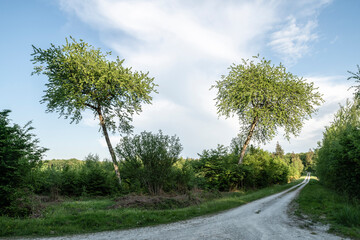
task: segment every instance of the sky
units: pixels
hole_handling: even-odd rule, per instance
[[[354,95],[348,88],[356,83],[347,79],[350,75],[347,71],[356,71],[360,60],[360,14],[360,0],[300,0],[296,1],[276,0],[259,1],[243,0],[201,0],[197,1],[183,0],[157,0],[153,1],[117,0],[0,0],[0,70],[0,109],[11,109],[10,119],[21,126],[32,120],[33,132],[40,141],[39,145],[48,148],[45,159],[64,159],[75,158],[82,159],[90,153],[97,154],[102,158],[110,158],[105,142],[99,129],[98,120],[93,118],[92,112],[84,111],[82,122],[70,124],[69,119],[59,118],[58,113],[46,113],[46,104],[40,104],[47,80],[46,76],[31,75],[34,66],[31,61],[32,45],[46,49],[52,44],[62,45],[69,36],[85,41],[104,52],[111,51],[113,55],[125,60],[124,65],[139,71],[148,72],[158,86],[158,94],[153,94],[152,105],[143,105],[143,112],[133,117],[134,135],[144,131],[157,132],[161,129],[165,135],[178,135],[183,146],[181,156],[195,158],[204,150],[215,148],[220,144],[227,146],[239,131],[238,119],[218,116],[215,104],[216,90],[209,88],[227,74],[230,65],[258,54],[276,64],[283,63],[288,71],[315,84],[325,101],[312,118],[306,121],[299,136],[286,140],[281,129],[276,137],[267,144],[255,145],[274,153],[277,140],[286,152],[304,152],[317,147],[317,142],[321,140],[325,126],[329,125],[340,105]],[[114,146],[121,140],[120,134],[110,136]]]

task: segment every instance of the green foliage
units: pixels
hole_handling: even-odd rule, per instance
[[[242,147],[244,143],[244,136],[243,136],[239,134],[239,135],[231,140],[230,147],[230,152],[235,155],[240,156]]]
[[[353,102],[347,101],[346,106],[341,106],[330,126],[326,128],[318,153],[316,170],[321,182],[325,184],[329,187],[353,197],[360,198],[360,187],[359,183],[360,175],[360,110],[357,101]]]
[[[276,144],[275,152],[274,155],[279,157],[282,158],[284,157],[284,151],[278,141]]]
[[[238,165],[237,162],[238,156],[228,152],[228,149],[221,145],[219,145],[216,149],[204,150],[200,157],[197,164],[192,165],[197,173],[198,177],[204,178],[205,182],[201,187],[209,189],[215,189],[221,191],[231,191],[243,188],[259,188],[269,186],[273,184],[286,183],[292,178],[298,178],[298,176],[291,177],[291,170],[295,167],[288,165],[284,159],[277,157],[273,158],[269,152],[251,147],[248,154],[246,155],[242,165]]]
[[[199,165],[195,166],[200,174],[199,175],[205,179],[205,185],[202,187],[209,189],[215,189],[221,191],[225,191],[234,190],[241,186],[242,181],[244,177],[242,169],[237,163],[237,156],[232,154],[228,154],[228,149],[222,145],[218,145],[217,149],[205,150],[200,154]]]
[[[47,104],[47,112],[57,112],[62,116],[76,122],[80,121],[82,117],[81,113],[86,109],[93,110],[94,116],[98,116],[100,111],[104,117],[107,128],[113,131],[117,129],[124,132],[128,132],[131,128],[132,115],[141,111],[141,103],[150,103],[152,99],[150,93],[154,91],[156,86],[153,82],[153,78],[148,77],[148,73],[134,72],[130,68],[126,68],[122,65],[124,61],[117,57],[115,61],[110,61],[107,59],[111,54],[110,52],[103,54],[100,50],[95,48],[82,40],[78,42],[70,36],[71,41],[66,40],[66,44],[62,46],[56,46],[52,44],[50,48],[46,50],[33,46],[32,63],[40,65],[35,66],[33,74],[40,74],[42,73],[48,77],[47,88],[41,102]],[[115,118],[116,116],[119,124],[116,126]]]
[[[168,182],[167,187],[168,191],[174,190],[173,189],[175,185],[176,187],[176,191],[182,193],[186,193],[190,190],[194,188],[196,184],[195,172],[192,163],[196,160],[190,159],[186,159],[180,158],[174,165],[171,176],[172,176],[172,180]]]
[[[347,72],[351,74],[351,75],[352,76],[348,77],[348,80],[354,79],[356,83],[360,83],[360,67],[358,64],[357,66],[357,72],[353,72],[349,71]],[[359,102],[360,98],[360,85],[356,85],[358,86],[352,86],[352,88],[355,88],[355,97]]]
[[[130,133],[132,129],[131,121],[134,114],[142,111],[141,104],[146,103],[150,104],[152,99],[150,95],[152,92],[156,92],[153,78],[148,77],[148,73],[137,72],[133,72],[131,68],[126,68],[122,65],[124,61],[117,57],[115,61],[110,61],[106,58],[112,54],[110,52],[103,54],[100,50],[95,48],[82,40],[78,42],[71,36],[71,43],[66,38],[66,44],[62,46],[56,46],[52,44],[50,48],[45,50],[33,46],[33,64],[41,64],[36,66],[35,65],[33,74],[40,74],[42,73],[48,77],[48,82],[46,86],[45,94],[42,98],[41,103],[47,103],[47,112],[57,112],[66,118],[70,118],[72,122],[78,123],[82,118],[82,112],[87,109],[92,111],[95,117],[99,118],[101,129],[106,141],[112,160],[115,172],[120,185],[121,183],[120,173],[118,170],[118,163],[108,134],[108,130],[113,132]]]
[[[302,159],[304,167],[305,170],[310,172],[314,171],[314,164],[315,152],[313,150],[309,149],[310,150],[306,153],[305,154],[305,158],[304,160]]]
[[[42,167],[35,169],[27,180],[33,187],[36,194],[50,195],[51,200],[55,200],[60,196],[78,197],[81,196],[105,196],[120,193],[120,189],[114,171],[113,173],[112,163],[105,161],[100,161],[98,156],[96,155],[89,154],[84,161],[74,159],[66,160],[57,160],[45,161]]]
[[[113,209],[114,201],[110,199],[98,199],[87,201],[66,201],[50,207],[45,211],[43,218],[28,218],[22,219],[3,217],[0,216],[0,237],[4,237],[27,236],[31,237],[40,236],[54,236],[86,233],[126,229],[137,227],[141,227],[174,222],[208,214],[215,213],[230,209],[247,203],[285,190],[301,182],[297,181],[290,184],[274,186],[256,191],[251,191],[244,193],[230,193],[219,199],[213,199],[203,203],[183,208],[170,209],[166,210],[150,210],[126,208]]]
[[[153,134],[153,133],[145,131],[132,137],[124,137],[116,148],[116,151],[123,164],[123,168],[128,170],[133,176],[129,176],[128,183],[132,184],[130,179],[139,179],[143,187],[147,189],[150,194],[158,194],[163,188],[167,181],[171,178],[172,168],[174,164],[178,159],[182,148],[179,138],[175,136],[171,136],[163,135],[161,131],[157,134]]]
[[[350,199],[346,196],[324,186],[314,179],[311,179],[305,188],[301,191],[297,200],[299,204],[299,213],[308,215],[314,220],[324,222],[331,225],[330,230],[337,233],[357,239],[360,239],[360,208],[359,201],[354,199]]]
[[[221,80],[211,87],[217,89],[216,103],[218,114],[227,117],[237,115],[240,121],[242,134],[254,139],[255,141],[264,143],[272,139],[276,134],[279,127],[284,128],[285,132],[285,137],[289,139],[290,134],[297,136],[302,128],[304,120],[308,119],[315,111],[315,106],[322,104],[321,94],[316,89],[312,83],[308,83],[302,78],[296,76],[287,71],[281,63],[277,66],[271,65],[271,61],[262,58],[256,63],[252,60],[243,60],[241,64],[230,66],[228,75],[223,75]],[[258,60],[259,56],[255,56],[254,59]],[[246,141],[244,146],[246,149]]]
[[[8,195],[10,201],[9,205],[4,208],[3,213],[4,213],[9,216],[18,218],[21,217],[25,217],[30,216],[34,213],[38,203],[37,199],[35,198],[35,194],[28,188],[14,188],[11,193],[11,194]]]
[[[304,169],[304,166],[301,159],[300,159],[299,155],[295,154],[293,154],[293,156],[291,158],[291,170],[290,175],[294,178],[296,179],[300,177]]]
[[[285,183],[289,181],[290,177],[290,168],[285,162],[282,158],[277,157],[273,158],[269,152],[262,150],[258,148],[251,148],[248,155],[245,157],[243,165],[244,165],[245,174],[244,185],[248,187],[257,188],[265,187],[274,184]]]
[[[29,190],[25,190],[28,186],[27,182],[23,180],[39,163],[44,153],[47,149],[38,146],[39,142],[31,132],[32,129],[30,121],[23,128],[16,124],[12,125],[8,117],[10,110],[0,111],[0,188],[0,213],[8,213],[6,214],[21,216],[29,214],[29,212],[25,209],[21,209],[21,206],[15,204],[19,199],[28,197]]]
[[[104,195],[109,195],[113,193],[118,192],[119,190],[115,174],[110,171],[106,171],[103,167],[104,164],[109,164],[108,162],[100,163],[98,155],[93,155],[89,154],[85,159],[85,164],[83,168],[81,173],[83,186],[82,187],[82,194],[86,194],[95,196]]]

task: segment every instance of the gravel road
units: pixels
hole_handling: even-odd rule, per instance
[[[252,202],[231,210],[218,214],[205,217],[200,217],[185,221],[170,224],[120,231],[103,232],[99,233],[51,238],[41,238],[52,240],[88,239],[92,240],[99,239],[132,239],[136,240],[145,239],[184,239],[241,239],[250,240],[257,239],[270,240],[309,239],[324,239],[328,240],[337,239],[345,239],[326,233],[326,227],[320,226],[310,228],[299,227],[306,224],[288,215],[291,210],[289,206],[292,201],[303,187],[309,182],[310,176],[306,176],[308,177],[300,184],[280,193]]]

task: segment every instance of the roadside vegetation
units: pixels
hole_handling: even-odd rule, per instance
[[[121,162],[119,168],[122,172],[123,185],[119,185],[112,161],[101,161],[97,155],[90,154],[83,160],[72,159],[66,160],[53,160],[39,161],[46,149],[39,147],[35,136],[30,134],[24,135],[23,129],[32,130],[12,124],[8,116],[9,110],[2,113],[1,128],[7,130],[19,130],[13,132],[13,138],[30,144],[31,148],[23,150],[23,145],[12,145],[14,141],[5,141],[9,136],[1,135],[2,148],[0,152],[2,172],[7,174],[8,180],[1,182],[2,197],[10,200],[2,201],[0,224],[0,236],[24,236],[57,235],[89,232],[145,226],[176,221],[225,210],[283,190],[298,182],[287,183],[299,178],[302,171],[309,166],[299,158],[307,154],[284,154],[279,144],[274,154],[251,146],[245,156],[243,164],[238,165],[239,151],[234,138],[232,146],[227,147],[219,145],[216,149],[204,150],[197,159],[182,159],[178,155],[181,148],[180,140],[175,136],[170,137],[161,132],[155,133],[145,132],[126,139],[115,148]],[[28,154],[7,156],[10,150],[16,153],[22,152]],[[26,136],[23,141],[20,136]]]
[[[133,206],[123,207],[119,206],[119,202],[124,201],[124,197],[103,197],[89,198],[81,197],[76,200],[72,199],[60,199],[56,202],[43,203],[45,206],[41,213],[42,217],[14,218],[3,216],[0,217],[0,236],[4,237],[15,236],[52,236],[70,234],[76,234],[112,230],[116,230],[147,226],[178,221],[188,219],[194,217],[226,210],[284,190],[301,182],[304,179],[300,179],[289,184],[276,185],[258,190],[254,190],[223,193],[215,192],[200,192],[185,196],[188,202],[192,202],[190,206],[184,207],[180,204],[181,200],[173,201],[167,204],[165,200],[161,202],[153,201],[151,203],[149,196],[142,206]],[[177,199],[163,197],[163,199]]]
[[[323,138],[315,152],[314,163],[314,168],[319,181],[313,179],[302,191],[298,200],[301,212],[310,216],[314,220],[331,224],[330,230],[340,234],[358,239],[360,239],[360,136],[360,85],[352,87],[356,89],[354,99],[349,99],[344,106],[341,106],[330,125],[326,127],[323,134]],[[358,72],[348,72],[352,75],[347,79],[355,79],[356,83],[360,83],[360,67],[358,66]]]
[[[305,188],[301,191],[297,200],[299,207],[297,214],[308,219],[309,217],[316,222],[321,222],[325,224],[330,224],[330,229],[328,231],[341,235],[350,237],[356,239],[360,239],[360,201],[356,199],[348,197],[324,186],[316,179],[312,178]]]

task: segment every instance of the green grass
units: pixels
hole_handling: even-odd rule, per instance
[[[301,192],[297,201],[299,204],[299,214],[305,214],[314,220],[328,224],[330,224],[330,231],[337,234],[351,237],[356,239],[360,239],[360,206],[359,201],[349,199],[343,195],[341,195],[321,185],[317,179],[312,179],[309,183]]]
[[[244,193],[236,192],[226,194],[224,197],[188,207],[169,210],[150,210],[127,208],[109,209],[115,202],[110,199],[102,199],[82,201],[67,201],[60,204],[47,207],[41,218],[34,218],[16,219],[2,216],[0,219],[0,236],[4,237],[27,236],[54,236],[104,231],[125,229],[173,222],[187,219],[203,215],[215,213],[233,208],[249,202],[287,189],[301,182],[304,179],[300,179],[289,184],[281,185],[277,185],[259,190]]]

